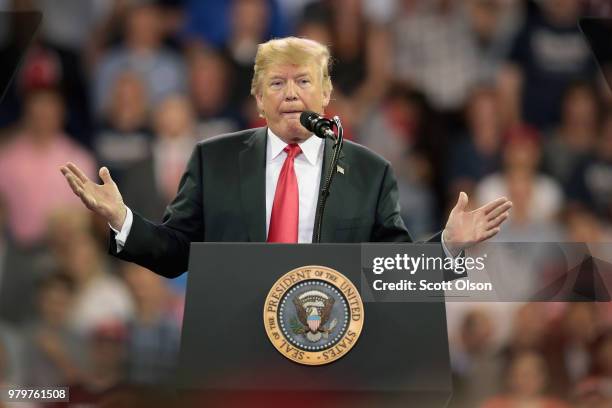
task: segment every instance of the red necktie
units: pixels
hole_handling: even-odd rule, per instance
[[[267,242],[292,243],[297,243],[298,239],[299,207],[299,197],[297,180],[294,168],[294,158],[301,153],[300,147],[296,144],[289,144],[284,149],[287,155],[279,176],[276,188],[272,209]]]

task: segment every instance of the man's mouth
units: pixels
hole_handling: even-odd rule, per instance
[[[294,110],[290,111],[284,111],[280,113],[284,116],[289,116],[294,117],[292,116],[297,116],[301,115],[302,111],[298,110]]]

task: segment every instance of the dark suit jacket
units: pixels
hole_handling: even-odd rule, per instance
[[[156,221],[161,218],[168,203],[160,189],[156,180],[155,173],[155,160],[154,156],[150,156],[145,159],[137,162],[127,168],[124,176],[121,182],[118,182],[119,188],[123,196],[124,200],[129,206],[132,211],[135,211],[147,219]]]
[[[196,241],[221,242],[266,242],[265,195],[265,177],[267,128],[257,128],[221,136],[198,143],[181,180],[177,196],[165,211],[162,224],[152,223],[135,212],[132,228],[122,251],[117,255],[114,236],[111,232],[110,253],[121,259],[137,263],[166,277],[175,277],[187,270],[190,243]],[[334,179],[326,206],[320,242],[350,243],[371,242],[412,242],[411,238],[401,218],[396,181],[388,162],[363,146],[346,141],[338,163],[344,170],[344,174],[338,172]],[[331,161],[332,141],[326,139],[322,177],[324,178]],[[438,233],[432,240],[440,240]]]

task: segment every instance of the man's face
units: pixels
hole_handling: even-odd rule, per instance
[[[264,73],[256,99],[258,107],[266,120],[268,127],[286,143],[298,143],[307,139],[312,134],[300,125],[300,115],[302,111],[307,110],[322,114],[329,101],[330,95],[323,90],[320,74],[314,64],[302,65],[287,64],[273,67]]]

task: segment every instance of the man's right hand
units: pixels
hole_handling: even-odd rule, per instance
[[[70,162],[60,168],[62,173],[65,177],[74,193],[80,198],[87,208],[106,219],[109,224],[117,230],[121,230],[127,213],[127,211],[117,186],[110,176],[109,170],[105,167],[100,168],[99,175],[102,180],[103,184],[100,185],[93,182],[74,164]]]

